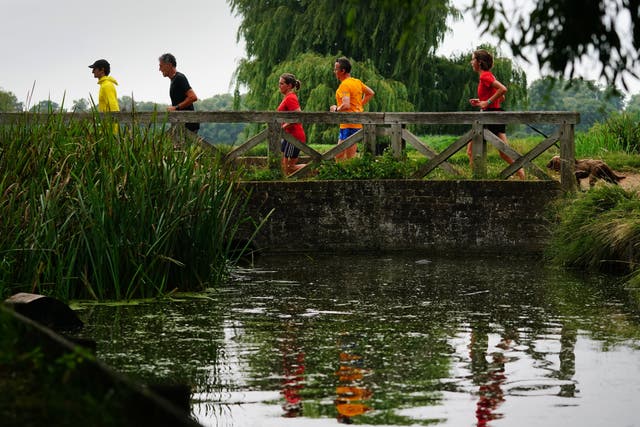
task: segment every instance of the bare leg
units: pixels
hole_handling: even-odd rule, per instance
[[[335,156],[336,162],[338,162],[350,159],[355,157],[357,152],[357,145],[355,144]],[[338,144],[342,144],[343,140],[338,140]]]
[[[499,153],[502,158],[509,164],[513,164],[514,160],[506,154],[500,151]],[[525,173],[523,169],[522,168],[517,171],[517,176],[518,176],[520,180],[525,180]],[[507,137],[505,133],[499,133],[498,136],[507,146],[508,144],[509,146]]]

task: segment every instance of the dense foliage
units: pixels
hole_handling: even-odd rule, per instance
[[[589,137],[596,139],[598,144],[602,147],[616,147],[626,153],[632,154],[636,154],[640,153],[640,112],[632,113],[624,112],[620,113],[616,112],[610,115],[606,120],[601,123],[597,123],[589,129],[588,133]]]
[[[561,76],[567,69],[571,78],[578,63],[585,58],[597,54],[601,69],[601,73],[611,84],[619,77],[631,76],[639,61],[638,50],[640,46],[640,16],[638,12],[640,5],[638,0],[611,1],[599,0],[540,0],[527,3],[532,7],[524,7],[521,2],[515,10],[506,0],[473,0],[471,7],[481,24],[483,30],[490,31],[501,39],[506,41],[515,55],[526,60],[532,49],[535,53],[539,65],[543,68],[548,67]]]
[[[324,179],[328,180],[333,179],[343,180],[350,179],[371,179],[372,176],[378,179],[405,179],[410,177],[417,169],[415,164],[407,162],[399,162],[393,158],[391,151],[386,151],[383,155],[378,157],[368,154],[343,162],[328,161],[323,163],[319,170],[318,179]]]
[[[575,127],[579,130],[585,131],[596,123],[605,121],[608,116],[623,109],[623,97],[610,88],[605,88],[592,81],[576,79],[570,81],[559,79],[546,78],[533,81],[528,89],[529,101],[529,111],[576,111],[580,113],[580,123]]]

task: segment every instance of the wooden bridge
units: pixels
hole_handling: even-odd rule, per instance
[[[515,162],[501,171],[500,176],[504,180],[523,167],[540,180],[552,180],[547,174],[532,162],[553,145],[559,145],[561,160],[560,182],[564,190],[573,191],[578,187],[574,174],[575,144],[575,126],[579,121],[579,114],[575,112],[448,112],[440,113],[418,112],[351,113],[307,112],[231,111],[201,112],[180,111],[176,112],[131,112],[109,113],[112,118],[122,124],[168,123],[173,125],[191,122],[207,123],[266,123],[266,128],[224,156],[225,163],[235,161],[257,145],[266,141],[269,146],[269,155],[273,158],[279,156],[279,143],[284,138],[311,158],[308,164],[289,177],[295,178],[305,176],[322,161],[334,159],[337,154],[360,142],[365,152],[374,152],[379,137],[386,136],[390,138],[392,151],[396,158],[401,159],[403,147],[408,144],[430,160],[419,169],[413,178],[420,179],[439,167],[454,175],[459,173],[446,161],[473,140],[473,179],[487,178],[486,157],[489,143],[512,158]],[[286,122],[299,122],[304,125],[319,124],[362,123],[364,129],[324,153],[319,152],[282,131],[282,124]],[[491,124],[551,124],[556,130],[526,153],[518,153],[484,127]],[[407,125],[470,125],[471,129],[439,153],[427,145],[407,129]],[[95,113],[61,113],[65,120],[93,119]],[[30,113],[0,113],[0,125],[11,122]],[[271,161],[272,166],[279,163]]]

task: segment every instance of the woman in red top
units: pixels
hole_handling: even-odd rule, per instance
[[[483,111],[502,111],[501,104],[508,89],[501,82],[497,80],[491,71],[493,64],[493,57],[488,51],[481,49],[474,52],[472,56],[471,63],[473,70],[479,74],[479,82],[477,92],[479,97],[468,100],[472,106],[478,107]],[[503,123],[484,126],[489,130],[496,135],[507,145],[506,127]],[[473,160],[472,155],[472,143],[470,142],[467,147],[467,153],[471,165]],[[500,150],[500,156],[510,165],[514,160]],[[521,180],[525,180],[525,174],[523,169],[518,169],[517,174]]]
[[[301,111],[300,106],[296,92],[300,87],[300,81],[296,79],[294,75],[286,72],[279,77],[279,90],[284,96],[283,100],[276,110],[281,111]],[[297,163],[300,150],[284,139],[281,142],[281,152],[283,153],[282,166],[282,170],[285,175],[289,175],[306,165]],[[284,130],[302,143],[306,143],[306,136],[301,123],[283,123],[282,127]]]

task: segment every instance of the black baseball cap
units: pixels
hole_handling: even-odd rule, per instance
[[[92,64],[87,67],[92,68],[105,69],[110,68],[110,65],[108,61],[104,59],[98,59]]]

